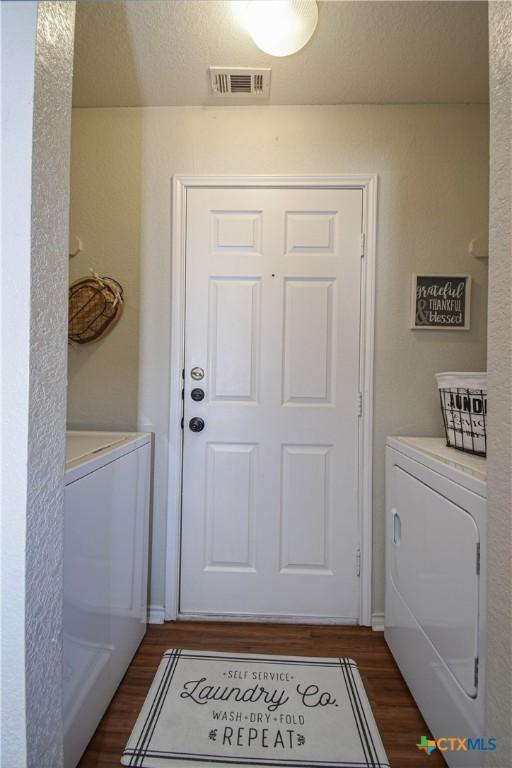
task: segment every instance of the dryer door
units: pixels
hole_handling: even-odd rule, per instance
[[[438,492],[395,464],[392,469],[394,486],[393,535],[391,575],[397,589],[420,625],[460,685],[469,696],[476,697],[475,674],[475,660],[478,655],[478,588],[477,559],[478,529],[472,516],[463,508],[450,501]]]

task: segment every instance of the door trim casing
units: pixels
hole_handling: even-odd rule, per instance
[[[175,620],[179,615],[180,560],[182,469],[182,431],[180,426],[182,410],[182,371],[184,366],[185,312],[186,207],[188,190],[192,188],[256,188],[361,189],[363,197],[362,229],[364,237],[364,255],[361,260],[360,388],[362,399],[362,413],[359,423],[359,456],[358,509],[360,553],[360,571],[359,624],[371,627],[372,607],[372,460],[373,438],[373,378],[375,311],[375,278],[378,176],[374,174],[341,175],[273,176],[238,175],[234,176],[196,176],[179,174],[172,177],[171,292],[171,323],[168,494],[166,545],[165,620]]]

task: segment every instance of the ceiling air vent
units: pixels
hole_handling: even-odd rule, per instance
[[[234,68],[218,67],[209,67],[212,91],[215,96],[225,97],[238,96],[248,96],[252,97],[265,98],[269,96],[270,88],[270,81],[271,69]]]

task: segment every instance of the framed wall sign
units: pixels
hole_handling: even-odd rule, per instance
[[[411,312],[411,329],[417,329],[470,330],[471,275],[425,275],[413,274],[412,279]]]

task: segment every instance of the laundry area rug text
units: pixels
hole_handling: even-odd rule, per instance
[[[171,649],[165,653],[122,757],[122,765],[144,768],[191,767],[195,765],[294,766],[304,768],[389,768],[388,762],[356,664],[351,659],[290,657],[262,655],[215,653]]]

